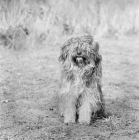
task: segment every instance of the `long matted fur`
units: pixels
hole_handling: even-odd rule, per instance
[[[74,123],[77,121],[81,124],[90,124],[92,114],[97,114],[95,113],[101,110],[104,110],[104,104],[103,97],[101,89],[101,85],[102,69],[101,64],[102,58],[100,54],[99,53],[99,47],[98,43],[94,41],[92,36],[88,35],[84,36],[78,37],[74,37],[65,42],[61,49],[61,53],[59,59],[60,64],[61,68],[61,89],[59,95],[59,108],[61,116],[64,116],[64,123]]]

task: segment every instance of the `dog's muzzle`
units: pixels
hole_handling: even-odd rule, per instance
[[[87,65],[87,60],[84,56],[80,56],[76,55],[78,56],[73,56],[72,59],[73,63],[77,66],[81,68],[82,67]]]
[[[76,63],[79,64],[77,65],[81,67],[85,64],[83,58],[81,57],[77,57],[76,59]]]

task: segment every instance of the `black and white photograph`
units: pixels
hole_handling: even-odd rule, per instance
[[[139,140],[139,0],[0,0],[0,140]]]

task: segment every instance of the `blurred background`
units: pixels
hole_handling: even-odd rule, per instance
[[[117,39],[121,37],[134,36],[138,35],[139,31],[139,0],[0,0],[0,44],[4,44],[10,48],[19,49],[29,45],[30,47],[41,46],[45,45],[47,43],[54,44],[59,42],[62,38],[73,34],[88,33],[96,37],[101,38],[113,38]]]

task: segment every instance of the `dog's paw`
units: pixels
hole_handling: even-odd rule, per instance
[[[74,124],[75,123],[75,119],[64,119],[64,123],[68,125],[69,124]]]
[[[89,111],[84,110],[80,110],[79,114],[80,112],[79,117],[79,119],[78,120],[80,124],[89,125],[91,121],[91,115]]]
[[[84,125],[90,125],[90,121],[83,120],[79,120],[79,124]]]

